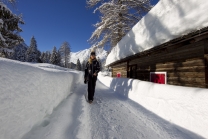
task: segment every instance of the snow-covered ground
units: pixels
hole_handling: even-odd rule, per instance
[[[142,18],[123,38],[112,50],[108,56],[106,62],[106,66],[116,61],[137,53],[142,52],[149,49],[169,41],[176,38],[180,37],[189,33],[203,28],[208,26],[208,20],[207,16],[208,10],[208,0],[191,0],[187,1],[183,0],[160,0],[145,17]]]
[[[179,126],[203,136],[204,137],[208,138],[208,131],[207,133],[208,125],[208,89],[198,88],[186,87],[169,85],[157,84],[138,80],[123,78],[114,78],[106,76],[102,76],[100,73],[99,79],[102,83],[116,92],[130,99],[144,107],[155,114],[168,121]]]
[[[73,94],[72,94],[59,105],[51,115],[46,117],[42,122],[35,125],[32,130],[25,135],[22,139],[202,139],[202,137],[194,133],[180,127],[168,121],[167,121],[148,110],[139,104],[123,96],[116,93],[112,90],[102,84],[101,82],[97,81],[95,99],[92,104],[88,104],[85,99],[86,89],[87,91],[87,86],[82,83],[77,87]]]
[[[118,139],[125,138],[132,139],[136,138],[149,139],[197,139],[208,138],[207,129],[208,110],[207,106],[208,94],[208,89],[181,87],[155,84],[141,81],[121,78],[115,78],[105,77],[99,74],[99,79],[96,86],[95,100],[92,104],[88,104],[85,99],[87,87],[83,82],[83,73],[48,64],[36,64],[24,63],[1,58],[0,59],[0,139],[67,139],[71,138],[90,139]]]
[[[41,121],[45,116],[50,115],[60,102],[73,92],[73,88],[80,80],[82,76],[83,78],[83,73],[81,72],[74,71],[56,66],[48,64],[38,64],[24,63],[6,59],[0,57],[0,139],[18,139],[22,137],[26,132],[30,131],[34,124]]]

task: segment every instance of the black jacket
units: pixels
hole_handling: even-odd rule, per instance
[[[97,73],[97,76],[99,71],[100,71],[100,66],[99,62],[95,59],[95,61],[94,59],[90,65],[89,60],[86,64],[85,71],[85,76],[84,74],[85,79],[90,79],[88,78],[89,76],[93,77],[93,74],[96,73]]]

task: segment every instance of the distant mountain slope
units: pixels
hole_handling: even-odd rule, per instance
[[[81,63],[85,60],[88,60],[91,52],[91,48],[83,50],[82,50],[78,52],[71,52],[71,55],[70,62],[72,62],[76,64],[77,63],[77,59],[79,59]],[[98,56],[102,63],[103,62],[106,60],[107,55],[107,51],[100,48],[96,49],[96,56],[98,59]]]

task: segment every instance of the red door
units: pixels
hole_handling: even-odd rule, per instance
[[[164,73],[151,73],[150,77],[151,75],[151,82],[162,84],[166,84],[166,74]]]

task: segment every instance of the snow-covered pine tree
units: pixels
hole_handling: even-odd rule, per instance
[[[76,66],[76,70],[77,70],[81,71],[81,64],[79,59],[78,58]]]
[[[50,51],[46,51],[44,58],[44,63],[50,63],[50,58],[51,54]]]
[[[59,50],[57,52],[57,64],[58,66],[62,66],[61,61],[61,54]]]
[[[69,68],[72,69],[76,69],[76,64],[72,62],[69,63]]]
[[[16,2],[16,0],[0,0],[0,2],[7,2],[11,4],[15,4]]]
[[[69,64],[70,56],[71,48],[68,42],[64,42],[61,46],[59,50],[61,55],[61,57],[63,60],[63,64],[65,68],[67,68]]]
[[[47,60],[48,56],[48,53],[46,51],[45,54],[44,54],[42,62],[44,63],[48,63],[48,58]]]
[[[99,63],[100,67],[100,71],[102,71],[102,64],[100,58],[98,56],[97,60]]]
[[[39,63],[43,63],[41,59],[40,60],[41,57],[41,53],[42,55],[41,51],[38,50],[38,61]]]
[[[7,52],[3,49],[0,48],[0,57],[7,58]]]
[[[13,59],[13,53],[14,53],[13,49],[4,48],[0,48],[0,57],[8,58],[9,59]]]
[[[89,40],[91,43],[99,47],[103,47],[108,45],[112,47],[114,47],[131,28],[149,11],[152,7],[150,3],[150,0],[88,0],[87,3],[88,7],[93,7],[100,4],[100,6],[96,8],[94,12],[99,11],[101,15],[101,21],[93,26],[96,28]]]
[[[86,61],[84,59],[82,62],[82,71],[84,71],[86,66]]]
[[[24,62],[26,61],[26,54],[28,47],[23,43],[20,44],[14,47],[13,59],[16,60]]]
[[[26,61],[29,62],[38,62],[41,54],[39,50],[37,48],[37,43],[34,37],[34,35],[31,39],[31,42],[29,48],[27,49],[26,56]]]
[[[19,32],[22,32],[22,30],[19,26],[19,24],[24,24],[24,21],[22,19],[22,15],[17,15],[12,13],[10,9],[2,2],[2,0],[0,2],[0,36],[0,48],[7,48],[11,49],[15,46],[23,42],[23,39],[19,36]],[[13,3],[16,1],[14,0],[8,0],[8,2]]]
[[[58,65],[58,55],[56,47],[54,46],[52,53],[50,57],[50,63],[53,64]]]
[[[47,60],[49,64],[50,62],[51,54],[52,53],[48,51],[48,55]]]
[[[71,69],[72,69],[72,63],[71,61],[68,65],[68,68]]]
[[[40,58],[40,59],[44,64],[44,60],[45,52],[42,52]]]

